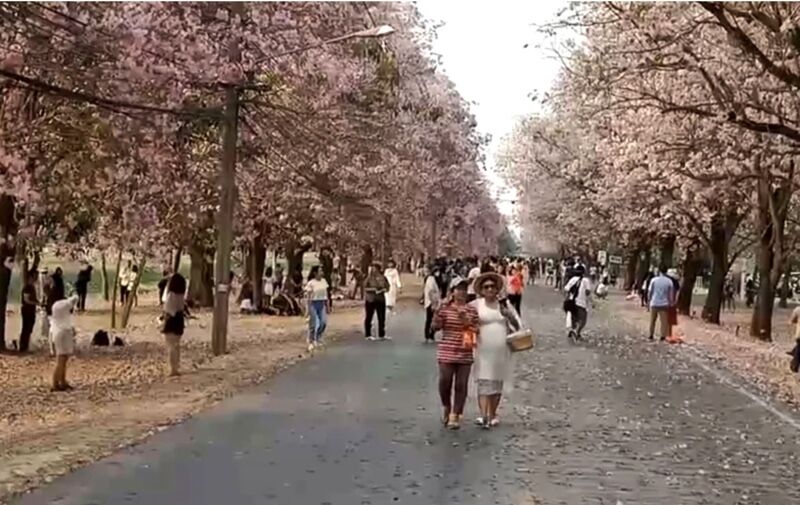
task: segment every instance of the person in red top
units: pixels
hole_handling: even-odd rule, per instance
[[[507,278],[508,292],[508,301],[512,304],[518,315],[521,315],[521,303],[524,286],[524,282],[522,273],[518,267],[515,266],[511,268],[510,273]]]
[[[464,407],[468,394],[468,384],[473,358],[473,349],[464,345],[464,332],[470,330],[477,333],[479,322],[477,310],[472,306],[467,304],[467,289],[470,282],[466,279],[455,277],[449,287],[450,294],[434,315],[433,326],[436,330],[443,330],[437,351],[437,359],[439,366],[439,392],[444,410],[443,421],[449,429],[459,429]]]

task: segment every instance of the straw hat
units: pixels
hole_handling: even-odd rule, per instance
[[[488,281],[492,281],[496,284],[498,293],[502,290],[505,283],[505,279],[501,275],[494,272],[486,272],[481,274],[473,280],[473,285],[475,293],[480,294],[482,291],[482,286]]]

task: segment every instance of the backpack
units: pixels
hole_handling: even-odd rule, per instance
[[[582,284],[583,276],[579,276],[578,281],[568,290],[567,297],[563,303],[563,310],[566,312],[573,312],[577,306],[575,300],[579,293],[580,287]]]

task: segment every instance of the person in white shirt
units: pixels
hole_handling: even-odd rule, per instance
[[[565,310],[571,313],[571,328],[569,334],[570,338],[576,339],[580,339],[582,331],[587,322],[588,316],[588,307],[592,291],[591,282],[585,276],[585,268],[579,264],[574,269],[574,275],[565,285],[564,290],[567,294],[567,298],[564,305]]]
[[[388,260],[388,266],[383,274],[389,282],[389,290],[385,295],[387,311],[391,314],[394,314],[394,309],[396,305],[398,293],[402,287],[400,279],[400,275],[393,260]]]
[[[322,274],[320,266],[316,265],[311,268],[306,285],[304,290],[308,298],[309,329],[308,338],[309,345],[308,346],[309,352],[322,345],[322,337],[327,325],[327,319],[329,298],[328,295],[329,286]]]
[[[77,295],[57,301],[53,304],[50,320],[50,332],[51,344],[57,359],[53,375],[52,391],[67,391],[74,388],[66,381],[67,362],[70,356],[74,354],[75,344],[75,330],[72,323],[72,313],[78,301]]]
[[[266,306],[270,306],[272,302],[273,297],[275,293],[275,280],[273,275],[273,271],[271,267],[267,267],[265,271],[265,275],[263,281],[263,301]]]
[[[469,281],[468,289],[467,292],[468,302],[472,302],[477,298],[477,294],[475,290],[474,281],[480,276],[481,272],[480,268],[477,264],[469,271],[467,280]]]
[[[441,293],[437,281],[439,274],[439,270],[433,269],[426,277],[423,290],[423,301],[426,311],[425,330],[425,343],[431,342],[435,341],[434,334],[432,327],[433,318],[436,310],[439,306],[441,299]]]

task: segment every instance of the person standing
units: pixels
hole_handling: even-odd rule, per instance
[[[372,333],[372,324],[374,316],[377,315],[378,323],[378,339],[383,340],[387,339],[385,330],[386,310],[386,294],[390,288],[389,283],[385,276],[381,272],[381,268],[380,264],[376,263],[369,268],[367,277],[364,284],[365,297],[365,321],[364,326],[366,339],[371,341],[376,340]]]
[[[398,293],[402,287],[399,270],[398,272],[395,262],[393,260],[389,260],[387,269],[385,270],[384,275],[389,283],[389,290],[386,294],[386,302],[387,310],[390,314],[394,314],[394,310],[396,306]]]
[[[441,294],[438,283],[436,278],[438,273],[437,269],[432,269],[426,276],[423,289],[423,302],[426,312],[426,316],[424,332],[425,342],[426,343],[435,341],[434,332],[432,324],[435,312],[439,307],[441,299]]]
[[[327,315],[329,311],[329,298],[328,294],[329,286],[320,267],[315,265],[310,270],[307,283],[305,287],[305,292],[308,298],[309,329],[308,336],[308,348],[309,352],[323,345],[322,339],[327,323]]]
[[[586,326],[588,319],[588,307],[592,290],[591,282],[585,276],[585,270],[582,264],[572,269],[572,276],[565,285],[564,290],[567,294],[567,300],[564,307],[571,313],[571,325],[569,337],[578,340],[582,338],[582,331]]]
[[[37,308],[39,303],[37,297],[35,285],[36,281],[36,272],[32,271],[25,274],[24,285],[21,295],[21,305],[20,312],[22,320],[18,352],[25,353],[29,351],[30,339],[35,325]]]
[[[91,280],[91,276],[93,268],[90,264],[78,272],[75,284],[75,290],[79,299],[78,304],[78,312],[84,312],[86,309],[86,300],[88,293],[88,287]]]
[[[185,329],[185,299],[187,284],[186,280],[181,274],[176,272],[171,276],[167,285],[165,302],[163,308],[163,325],[162,329],[168,349],[169,376],[176,376],[180,375],[180,342]]]
[[[498,296],[505,279],[501,275],[494,273],[487,273],[479,275],[475,282],[476,289],[482,296],[472,303],[478,313],[479,323],[478,339],[475,354],[475,374],[478,392],[478,401],[481,414],[475,422],[484,429],[497,426],[500,422],[497,413],[503,392],[511,390],[511,378],[513,374],[512,354],[506,340],[510,330],[515,331],[522,327],[518,316],[511,307],[501,301]]]
[[[436,310],[433,323],[434,330],[442,330],[442,336],[437,351],[437,360],[439,367],[439,393],[443,408],[442,422],[450,429],[459,429],[468,393],[468,382],[473,360],[473,348],[465,345],[464,336],[465,332],[477,333],[479,322],[477,309],[467,303],[467,288],[470,282],[466,279],[458,277],[451,281],[449,298]]]
[[[678,309],[677,311],[678,294],[680,291],[680,282],[678,273],[676,269],[672,268],[667,271],[667,275],[673,284],[673,295],[669,309],[668,317],[669,325],[669,330],[667,336],[667,342],[671,344],[676,343],[680,343],[684,340],[675,333],[675,327],[678,322]]]
[[[68,299],[62,299],[55,301],[51,307],[51,323],[50,327],[51,337],[51,344],[56,356],[56,366],[53,374],[52,391],[58,392],[72,390],[73,388],[66,380],[68,358],[74,354],[75,344],[75,331],[72,321],[72,313],[78,301],[78,297],[74,296]]]
[[[654,340],[656,320],[658,318],[660,322],[660,340],[665,340],[669,331],[669,310],[674,301],[674,286],[672,281],[666,274],[667,270],[666,266],[659,266],[659,274],[652,279],[649,283],[648,290],[648,294],[650,314],[649,339]]]

